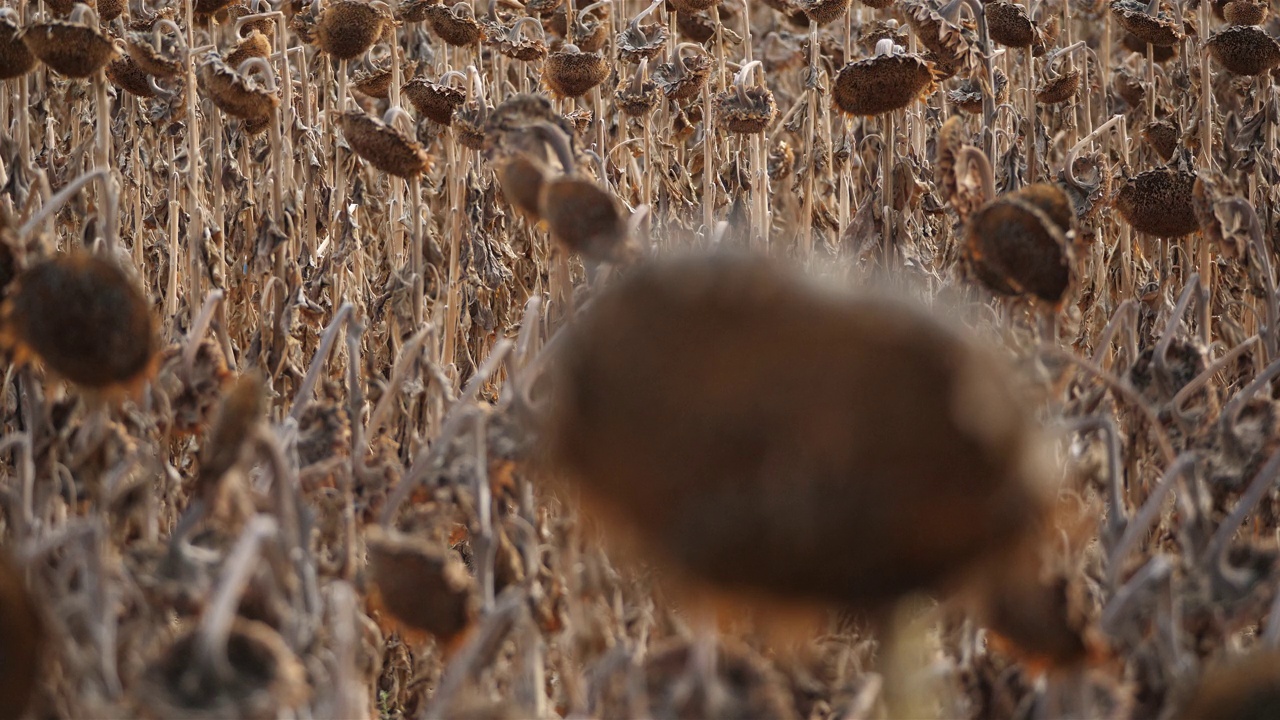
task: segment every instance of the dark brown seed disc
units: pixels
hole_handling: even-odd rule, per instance
[[[991,285],[993,290],[1002,293],[1007,289],[1030,295],[1056,306],[1064,300],[1071,283],[1071,269],[1067,246],[1068,241],[1063,229],[1050,214],[1042,211],[1037,205],[1042,201],[1071,226],[1074,222],[1074,212],[1068,199],[1057,186],[1047,185],[1023,196],[1012,194],[996,199],[981,209],[969,219],[966,229],[966,242],[970,256],[981,265],[981,269],[998,277],[1001,282]]]
[[[1141,107],[1145,99],[1146,90],[1140,79],[1125,71],[1121,70],[1114,75],[1113,86],[1115,93],[1131,107]]]
[[[447,44],[457,47],[468,47],[478,44],[483,36],[481,26],[477,20],[458,7],[470,7],[460,3],[451,8],[440,5],[433,5],[426,8],[427,21],[433,32]]]
[[[876,9],[885,9],[891,6],[897,0],[860,0],[863,5]]]
[[[373,68],[357,73],[352,80],[352,86],[364,95],[380,99],[387,99],[389,95],[392,74],[390,68]]]
[[[1134,230],[1163,238],[1177,238],[1194,232],[1199,228],[1193,209],[1193,189],[1196,175],[1191,172],[1165,167],[1143,172],[1129,179],[1119,188],[1114,202],[1116,208]]]
[[[417,141],[405,136],[401,131],[361,111],[350,111],[342,115],[341,124],[344,136],[354,152],[378,169],[401,178],[410,178],[419,175],[427,170],[430,164],[429,156]]]
[[[125,0],[97,0],[96,5],[96,10],[98,14],[100,23],[105,25],[122,16],[126,6]]]
[[[260,84],[253,77],[243,75],[226,65],[221,59],[213,56],[202,66],[200,76],[202,87],[221,111],[241,119],[260,119],[271,115],[279,103],[278,97]]]
[[[1180,133],[1176,125],[1167,120],[1158,120],[1147,125],[1142,132],[1142,136],[1145,142],[1153,148],[1162,160],[1167,161],[1171,160],[1178,146],[1180,138]]]
[[[229,67],[237,68],[246,60],[253,58],[267,58],[271,52],[271,46],[266,36],[259,33],[254,33],[242,39],[230,54],[226,55],[226,62]]]
[[[984,5],[991,40],[998,44],[1014,48],[1028,48],[1036,43],[1039,33],[1028,15],[1024,5],[1003,0],[994,0]]]
[[[962,269],[964,273],[963,277],[975,279],[993,295],[1005,297],[1016,297],[1022,294],[1020,290],[1012,285],[1009,281],[1001,272],[981,258],[975,256],[971,248],[967,244],[962,253]]]
[[[1074,97],[1079,88],[1082,74],[1078,71],[1074,70],[1064,73],[1055,78],[1046,81],[1036,88],[1036,100],[1041,104],[1049,105],[1063,103]]]
[[[8,17],[0,17],[0,80],[10,79],[22,76],[28,72],[35,66],[36,60],[21,38],[20,30],[16,23]]]
[[[845,16],[851,4],[851,0],[796,0],[796,6],[803,11],[809,20],[820,25],[825,25],[833,22]]]
[[[1260,28],[1252,26],[1234,26],[1225,29],[1209,37],[1205,44],[1215,61],[1231,72],[1247,76],[1258,76],[1280,65],[1280,43]]]
[[[689,15],[708,10],[717,4],[717,0],[670,0],[671,4],[679,14]],[[679,23],[679,16],[677,20]]]
[[[929,64],[916,55],[882,55],[857,61],[845,66],[837,76],[832,98],[840,110],[851,115],[874,116],[902,108],[933,90],[934,77]]]
[[[1155,62],[1163,64],[1178,57],[1178,44],[1167,46],[1152,46],[1151,51],[1152,58]],[[1145,58],[1147,54],[1147,44],[1132,33],[1124,31],[1122,45],[1127,51],[1141,53]]]
[[[162,50],[157,48],[153,44],[153,39],[150,31],[131,32],[126,39],[126,52],[144,72],[159,77],[172,77],[183,71],[183,64],[180,59],[176,48]]]
[[[427,8],[434,5],[439,5],[442,0],[409,0],[406,2],[398,3],[395,13],[395,18],[401,22],[410,23],[418,23],[427,21],[428,17]]]
[[[465,103],[466,95],[462,90],[430,81],[423,78],[415,78],[404,85],[401,90],[403,95],[421,115],[441,125],[451,125],[455,111]]]
[[[590,181],[574,177],[561,177],[546,181],[542,186],[539,201],[539,214],[548,224],[552,236],[569,250],[593,261],[612,261],[621,259],[626,239],[626,225],[613,196]]]
[[[243,134],[249,136],[254,136],[259,135],[267,131],[272,120],[270,114],[255,118],[248,118],[241,121],[240,125],[240,129]]]
[[[149,373],[156,346],[150,305],[138,286],[116,263],[86,251],[74,251],[37,263],[21,273],[5,306],[4,319],[6,339],[21,351],[35,355],[54,373],[83,387],[97,390],[131,385]]]
[[[116,86],[136,96],[146,98],[154,97],[155,93],[150,84],[148,74],[142,71],[130,56],[125,55],[108,63],[106,70],[106,75],[109,81]]]
[[[546,173],[543,164],[524,153],[516,153],[500,160],[496,165],[495,173],[503,194],[511,205],[525,216],[534,220],[541,219],[539,204]]]
[[[1234,0],[1225,4],[1223,11],[1223,15],[1226,21],[1233,25],[1261,25],[1267,18],[1269,14],[1269,7],[1267,3],[1253,0]]]
[[[715,36],[716,27],[710,15],[706,13],[689,13],[681,12],[676,15],[678,31],[683,38],[689,41],[700,43],[704,43]]]
[[[117,56],[114,44],[106,35],[87,26],[69,22],[54,21],[30,26],[22,34],[22,39],[31,53],[57,73],[73,78],[88,78]]]
[[[1157,46],[1174,46],[1183,38],[1177,22],[1166,13],[1155,17],[1146,13],[1146,3],[1141,0],[1112,0],[1110,7],[1112,14],[1124,29],[1133,34],[1142,42]]]
[[[364,0],[336,0],[326,4],[315,31],[316,44],[324,51],[339,59],[353,59],[363,54],[379,39],[393,19],[389,12]]]
[[[592,52],[577,52],[574,47],[549,54],[545,63],[543,73],[543,80],[551,91],[560,97],[581,97],[606,79],[609,72],[608,64],[602,55]]]
[[[1064,236],[1069,236],[1075,228],[1076,218],[1074,207],[1062,186],[1052,183],[1035,183],[1003,196],[1028,203],[1044,213]]]
[[[1042,494],[1027,481],[1039,482],[1038,445],[1028,414],[1012,395],[998,363],[923,311],[889,300],[828,295],[764,259],[724,256],[663,261],[639,267],[600,294],[569,330],[552,366],[553,409],[548,441],[555,462],[605,518],[633,527],[659,556],[706,580],[732,590],[753,590],[864,607],[879,606],[903,593],[944,587],[961,569],[1015,539],[1042,517]]]
[[[716,95],[714,99],[714,107],[716,122],[727,131],[739,134],[754,134],[764,132],[775,117],[777,111],[773,93],[766,87],[754,87],[740,90],[732,87],[727,91]]]
[[[437,548],[415,538],[373,527],[366,534],[365,541],[369,565],[369,578],[377,594],[377,604],[406,628],[433,636],[446,644],[458,637],[470,626],[478,610],[478,600],[475,584],[462,561],[446,548]]]

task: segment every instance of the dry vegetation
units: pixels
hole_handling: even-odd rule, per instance
[[[1276,376],[1280,374],[1276,123],[1280,33],[1265,1],[827,0],[528,0],[316,0],[7,1],[0,13],[0,343],[6,355],[0,404],[3,547],[0,563],[0,717],[549,717],[1273,717],[1280,686],[1280,506]],[[651,266],[655,258],[717,247],[772,260],[768,263]],[[868,286],[943,309],[934,316],[841,293]],[[1042,439],[1053,462],[1028,476],[1020,455]]]

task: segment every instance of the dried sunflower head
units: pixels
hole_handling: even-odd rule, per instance
[[[1182,38],[1182,33],[1176,20],[1169,13],[1157,12],[1159,0],[1153,0],[1149,5],[1137,0],[1112,0],[1110,7],[1112,15],[1123,28],[1143,42],[1155,46],[1175,46]]]
[[[1239,75],[1252,76],[1261,75],[1280,65],[1280,43],[1258,27],[1242,25],[1237,25],[1222,30],[1209,37],[1205,45],[1214,60],[1228,70]]]
[[[1198,225],[1193,208],[1193,190],[1197,173],[1178,166],[1166,166],[1144,172],[1129,178],[1121,185],[1116,194],[1114,204],[1119,213],[1135,230],[1164,238],[1180,237],[1197,231]]]
[[[36,60],[21,38],[20,21],[15,10],[7,8],[0,8],[0,81],[20,77],[28,72],[35,66]]]
[[[469,2],[462,1],[454,4],[451,8],[441,4],[429,6],[425,10],[430,27],[437,36],[447,44],[457,47],[468,47],[478,44],[484,37],[483,29],[475,17],[474,10]]]
[[[39,262],[20,273],[3,307],[3,341],[20,358],[31,356],[39,359],[53,373],[89,390],[132,390],[152,374],[156,352],[156,339],[150,304],[136,282],[113,261],[82,249]]]
[[[604,81],[608,77],[609,69],[606,59],[600,53],[583,51],[571,44],[565,44],[559,51],[551,53],[546,59],[543,70],[543,80],[551,91],[559,97],[581,97]]]
[[[729,132],[740,134],[754,134],[764,132],[776,116],[777,110],[772,91],[765,84],[748,86],[752,71],[763,66],[760,61],[754,61],[743,66],[736,75],[730,89],[715,96],[714,107],[716,122]]]
[[[842,111],[850,115],[875,116],[903,108],[932,91],[935,86],[935,78],[931,66],[918,55],[896,53],[890,41],[882,41],[877,45],[877,55],[847,64],[837,76],[832,94],[835,105]]]
[[[430,167],[430,158],[420,144],[408,134],[393,126],[391,121],[397,117],[407,120],[408,116],[401,109],[392,107],[383,120],[370,116],[362,111],[349,111],[340,116],[343,134],[353,151],[362,158],[382,171],[403,178],[411,178],[420,175]]]
[[[72,12],[69,21],[57,20],[34,24],[26,28],[20,36],[30,53],[56,72],[67,77],[80,79],[90,77],[118,55],[113,40],[99,29],[96,13],[82,4]]]
[[[350,60],[362,55],[379,40],[395,21],[386,3],[361,0],[334,0],[325,4],[314,30],[315,43],[324,51],[336,58]]]

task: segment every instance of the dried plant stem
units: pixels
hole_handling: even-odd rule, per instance
[[[110,170],[104,169],[96,169],[79,176],[70,182],[57,193],[44,202],[39,211],[30,217],[18,230],[17,236],[22,242],[26,242],[47,221],[73,196],[86,185],[93,181],[106,178]]]
[[[1246,517],[1257,505],[1270,490],[1280,473],[1280,449],[1271,454],[1267,461],[1256,474],[1230,514],[1218,527],[1205,551],[1202,562],[1215,566],[1221,566],[1226,560],[1226,556],[1231,540],[1243,524]]]
[[[200,278],[204,275],[199,270],[203,228],[203,211],[201,201],[201,136],[200,119],[197,111],[195,87],[197,87],[194,54],[188,54],[185,69],[187,91],[185,95],[186,108],[187,196],[187,268],[190,285],[189,291],[188,312],[195,312],[192,303],[200,294]],[[186,41],[188,49],[195,47],[194,35],[195,25],[193,17],[195,1],[184,3],[188,35]],[[176,263],[178,255],[170,260]]]
[[[114,257],[118,243],[119,228],[118,223],[118,193],[112,169],[113,145],[111,137],[110,103],[106,88],[108,82],[104,71],[100,70],[94,79],[96,122],[96,145],[95,168],[108,173],[105,180],[102,184],[104,192],[100,194],[100,219],[106,252],[110,256]]]
[[[334,346],[339,331],[354,313],[354,304],[345,301],[335,313],[333,318],[323,334],[318,347],[302,383],[298,389],[290,415],[295,420],[300,418],[312,400],[312,395],[324,365],[327,361]]]
[[[23,172],[29,172],[31,165],[31,153],[32,143],[30,113],[20,111],[18,115],[19,135],[19,157]],[[29,87],[29,80],[25,75],[17,79],[19,91],[18,98],[19,107],[26,108],[30,106]]]
[[[451,707],[468,680],[478,674],[489,660],[489,654],[497,649],[526,611],[527,598],[520,587],[512,587],[505,590],[492,609],[484,618],[479,630],[474,633],[445,669],[438,690],[423,715],[423,720],[440,720],[449,717]]]
[[[1101,629],[1111,635],[1117,634],[1119,622],[1130,615],[1130,607],[1142,597],[1144,592],[1149,586],[1167,581],[1173,569],[1173,564],[1164,554],[1157,554],[1130,577],[1126,583],[1114,592],[1105,605],[1099,621]]]
[[[178,181],[179,175],[174,166],[176,152],[174,139],[170,137],[167,144],[169,160],[170,176],[168,207],[169,269],[165,305],[165,316],[170,323],[176,324],[177,320],[179,271],[181,252],[180,242],[178,234],[178,220],[180,209],[178,199]]]
[[[1086,371],[1104,382],[1131,406],[1144,417],[1166,460],[1171,463],[1176,457],[1166,431],[1154,412],[1142,397],[1128,382],[1116,377],[1111,373],[1099,367],[1091,361],[1055,346],[1042,346],[1041,351]]]
[[[486,417],[482,412],[474,415],[474,444],[475,480],[473,489],[479,528],[471,537],[476,559],[476,576],[481,588],[482,606],[485,612],[493,611],[495,600],[495,564],[497,547],[493,527],[493,500],[489,483]]]
[[[810,31],[809,35],[810,53],[808,72],[806,80],[806,95],[807,105],[804,147],[810,149],[805,163],[806,173],[806,191],[803,200],[800,220],[801,226],[801,255],[806,258],[811,256],[813,248],[813,211],[814,195],[816,191],[815,162],[812,151],[815,147],[816,117],[818,110],[818,83],[819,57],[818,53],[819,39],[819,26],[817,22],[810,20]]]
[[[424,255],[423,242],[425,230],[423,224],[423,209],[421,183],[420,177],[416,175],[409,180],[412,218],[411,256],[409,265],[412,277],[413,311],[414,324],[421,325],[424,317]]]
[[[192,372],[198,349],[224,296],[223,290],[214,289],[207,296],[189,332],[189,336],[182,355],[183,365],[188,375]]]
[[[25,432],[15,432],[0,438],[0,456],[12,448],[16,450],[17,456],[14,463],[18,474],[19,488],[20,512],[10,514],[19,521],[15,523],[14,538],[22,542],[38,529],[34,512],[34,494],[35,468],[30,434]]]
[[[460,213],[451,213],[449,225],[449,269],[448,274],[442,350],[440,361],[441,366],[447,368],[456,361],[457,323],[460,313],[460,252],[462,231]],[[446,180],[450,188],[452,197],[458,198],[463,192],[457,179],[451,177]],[[460,207],[455,202],[454,207]]]
[[[364,436],[370,438],[380,432],[384,424],[388,421],[393,409],[398,405],[399,395],[407,376],[409,366],[419,359],[420,351],[425,342],[435,334],[434,326],[428,325],[415,333],[401,348],[394,365],[387,387],[370,416],[363,432]]]
[[[1217,167],[1213,156],[1214,139],[1213,120],[1214,116],[1213,107],[1212,78],[1210,69],[1209,56],[1208,52],[1200,52],[1200,82],[1201,126],[1198,132],[1201,152],[1200,156],[1206,169],[1212,170]],[[1199,9],[1199,28],[1211,28],[1209,9],[1202,5]]]
[[[334,145],[334,176],[333,187],[334,206],[331,216],[335,224],[335,229],[339,236],[342,232],[341,226],[346,210],[346,174],[343,153],[339,145],[335,140]],[[338,81],[337,114],[330,113],[329,121],[336,125],[341,114],[346,111],[346,103],[348,91],[348,61],[342,58],[339,62],[338,71],[339,77]]]
[[[1172,409],[1176,412],[1181,413],[1185,404],[1192,396],[1203,388],[1213,376],[1222,371],[1260,341],[1259,335],[1254,335],[1229,350],[1186,385],[1175,395],[1171,403]]]
[[[1107,575],[1110,586],[1114,588],[1118,585],[1120,571],[1123,569],[1123,562],[1138,544],[1141,539],[1149,535],[1153,523],[1157,520],[1165,499],[1169,496],[1179,478],[1193,469],[1196,461],[1195,455],[1190,453],[1182,453],[1167,469],[1134,518],[1126,524],[1123,534],[1108,555]],[[1124,509],[1120,506],[1111,508],[1112,514],[1120,514]]]
[[[1033,184],[1038,181],[1038,146],[1037,123],[1036,79],[1033,53],[1029,47],[1024,52],[1025,67],[1027,76],[1027,84],[1025,97],[1026,127],[1026,139],[1027,184]],[[1028,16],[1032,18],[1031,0],[1027,0],[1027,8]]]
[[[1126,509],[1123,490],[1124,480],[1121,468],[1122,448],[1119,434],[1114,419],[1108,415],[1091,415],[1070,421],[1069,426],[1074,432],[1084,433],[1096,431],[1106,432],[1107,438],[1108,473],[1107,498],[1111,509],[1106,518],[1106,529],[1107,537],[1114,539],[1119,537],[1124,531],[1126,524]]]
[[[895,111],[882,114],[882,124],[883,140],[879,167],[881,184],[880,203],[882,211],[883,233],[883,260],[889,263],[896,246],[896,224],[893,212],[893,167],[895,163],[896,140]]]
[[[712,105],[711,82],[706,82],[702,89],[703,113],[704,120],[703,143],[704,160],[703,169],[703,194],[702,194],[704,237],[710,239],[714,230],[715,176],[717,172],[714,148],[715,133],[712,129]],[[644,133],[645,160],[647,167],[650,163],[651,141],[650,123],[644,122]],[[644,180],[644,201],[647,206],[651,201],[651,172],[646,172]]]
[[[233,673],[227,653],[227,644],[240,600],[258,566],[257,562],[262,542],[278,533],[276,520],[264,515],[257,515],[249,520],[226,561],[223,567],[217,589],[202,617],[199,627],[195,648],[196,659],[223,677],[230,677]]]

